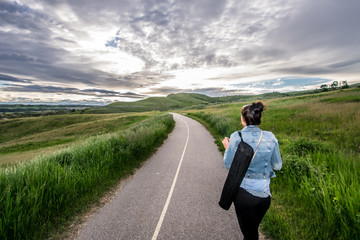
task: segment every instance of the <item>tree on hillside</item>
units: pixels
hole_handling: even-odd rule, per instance
[[[349,86],[347,82],[348,81],[342,81],[341,83],[341,87],[342,89],[349,88]]]
[[[325,92],[328,91],[328,85],[326,84],[324,84],[320,86],[321,91]]]
[[[339,85],[338,81],[334,81],[331,85],[332,90],[335,90],[338,86]]]

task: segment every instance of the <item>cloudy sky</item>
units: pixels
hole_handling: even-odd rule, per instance
[[[133,101],[152,96],[165,96],[171,93],[194,92],[215,96],[242,94],[256,94],[276,91],[283,92],[317,88],[322,84],[346,80],[349,84],[360,82],[360,0],[354,0],[267,0],[100,0],[24,0],[14,1],[0,0],[0,103],[8,102],[109,103],[113,101]]]

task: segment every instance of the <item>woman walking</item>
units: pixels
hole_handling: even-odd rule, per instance
[[[241,111],[241,122],[244,127],[241,131],[242,138],[247,143],[255,150],[257,151],[239,187],[240,187],[234,201],[235,208],[238,221],[245,240],[249,240],[258,239],[258,228],[261,221],[269,207],[271,202],[270,183],[270,178],[276,177],[273,170],[280,170],[282,166],[282,160],[280,154],[278,142],[275,136],[270,131],[262,131],[259,127],[264,106],[263,102],[257,102],[252,104],[244,106]],[[224,156],[224,165],[228,170],[231,166],[237,147],[240,141],[240,137],[238,132],[234,132],[229,138],[225,137],[222,142],[226,150]]]

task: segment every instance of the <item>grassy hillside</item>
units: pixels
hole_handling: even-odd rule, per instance
[[[260,94],[258,95],[241,95],[217,97],[210,97],[202,94],[190,93],[171,94],[166,97],[152,97],[134,102],[117,102],[110,104],[106,106],[89,108],[85,109],[80,112],[85,113],[94,113],[98,114],[111,113],[142,112],[151,111],[164,111],[187,108],[197,108],[222,103],[226,103],[246,101],[250,101],[258,99],[264,99],[262,100],[270,99],[287,97],[296,96],[300,96],[316,94],[316,92],[312,91],[296,91],[298,92],[281,93],[277,92]]]
[[[74,215],[84,212],[91,204],[96,202],[110,187],[115,185],[123,177],[130,173],[152,154],[158,146],[162,143],[174,126],[174,122],[171,115],[163,114],[154,116],[132,125],[125,130],[118,131],[100,136],[90,138],[76,145],[55,153],[0,170],[0,239],[46,239],[50,233],[54,234],[54,231],[65,229]]]
[[[263,229],[275,239],[360,239],[360,105],[360,88],[300,96],[279,98],[265,101],[268,109],[264,113],[261,128],[273,132],[278,139],[283,160],[283,168],[271,182],[272,198],[272,204],[262,223]],[[222,138],[241,128],[240,123],[240,111],[242,106],[251,102],[249,101],[238,103],[217,105],[198,110],[193,109],[184,112],[204,123],[212,132],[220,148]]]
[[[40,153],[46,153],[46,149],[53,151],[69,144],[88,137],[121,130],[152,115],[156,115],[156,111],[151,113],[123,114],[104,114],[100,115],[92,114],[71,114],[13,119],[0,121],[0,164],[11,163],[28,160]]]
[[[42,105],[33,104],[35,105],[25,104],[4,104],[0,103],[0,120],[10,119],[15,118],[32,117],[36,117],[52,115],[57,115],[66,114],[90,107],[94,107],[90,105]]]
[[[141,112],[158,110],[159,111],[164,111],[172,109],[181,108],[195,105],[206,104],[212,103],[216,101],[212,98],[204,95],[198,94],[171,94],[166,97],[153,97],[138,101],[134,102],[117,102],[101,107],[97,107],[86,109],[82,112],[89,113],[114,113],[137,112]]]
[[[106,113],[114,113],[137,112],[151,111],[155,110],[160,111],[165,111],[183,108],[196,107],[201,107],[218,103],[226,103],[239,101],[243,101],[260,98],[265,99],[275,98],[289,96],[288,94],[280,93],[269,93],[253,96],[240,96],[210,97],[205,95],[193,93],[182,93],[178,94],[171,94],[166,97],[152,97],[142,100],[134,102],[117,102],[110,104],[106,106],[89,108],[81,111],[84,113],[95,113],[99,114]]]

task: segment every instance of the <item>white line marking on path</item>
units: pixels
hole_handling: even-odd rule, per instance
[[[181,119],[184,123],[185,122],[187,129],[187,137],[186,141],[182,154],[177,170],[171,187],[165,204],[159,220],[153,235],[152,240],[156,240],[158,236],[166,213],[175,187],[177,179],[182,163],[187,146],[189,138],[189,129],[188,125],[185,120]]]

